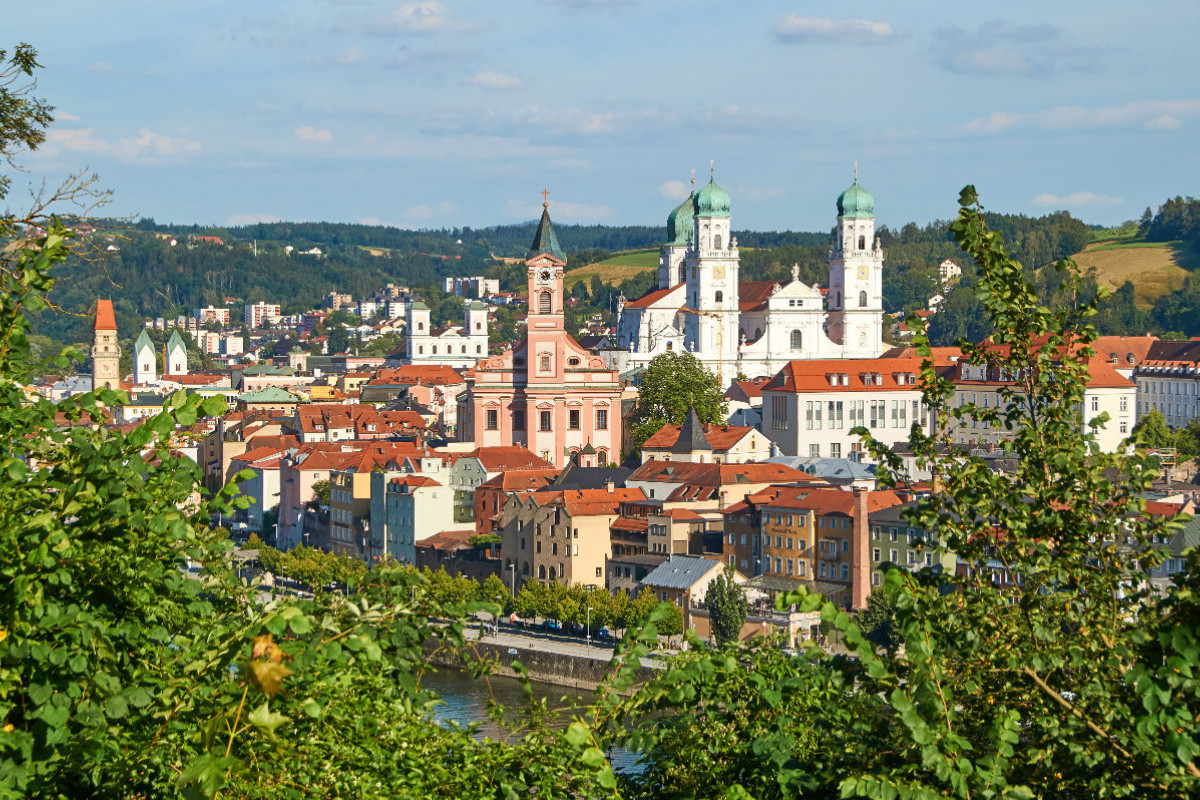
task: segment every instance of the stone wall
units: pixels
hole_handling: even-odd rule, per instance
[[[489,642],[468,641],[466,647],[483,658],[499,662],[493,674],[515,678],[518,673],[510,666],[513,661],[518,661],[527,669],[529,680],[586,690],[596,689],[611,670],[605,657],[589,658],[552,651],[553,642],[539,640],[531,644],[513,647]],[[458,669],[463,668],[464,660],[461,654],[446,648],[436,648],[432,641],[425,643],[430,662],[436,666]],[[641,666],[637,679],[639,683],[648,681],[655,671]]]

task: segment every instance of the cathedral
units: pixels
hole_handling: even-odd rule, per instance
[[[657,288],[636,301],[619,300],[616,348],[607,354],[613,367],[621,372],[645,366],[654,356],[667,352],[689,351],[727,385],[739,372],[751,377],[774,375],[789,361],[800,359],[876,358],[883,352],[882,249],[874,234],[874,199],[856,180],[837,199],[837,234],[829,253],[829,288],[803,284],[794,268],[791,280],[740,282],[737,239],[732,236],[730,195],[712,180],[671,212],[667,221],[667,242],[660,254]]]

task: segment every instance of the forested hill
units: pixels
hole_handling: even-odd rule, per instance
[[[64,266],[51,298],[60,307],[77,315],[44,313],[36,323],[37,332],[55,344],[90,341],[90,312],[99,296],[112,298],[122,330],[135,330],[146,317],[171,317],[208,304],[235,307],[258,301],[280,302],[288,314],[316,306],[331,289],[361,297],[390,282],[417,288],[434,304],[444,302],[440,288],[442,277],[486,274],[502,279],[503,288],[520,288],[523,274],[519,267],[506,267],[495,258],[521,258],[533,237],[534,224],[414,231],[378,226],[319,222],[265,223],[239,227],[166,226],[145,218],[136,223],[102,222],[87,240],[91,256]],[[971,266],[951,240],[945,221],[922,226],[910,223],[894,231],[881,226],[879,234],[886,252],[885,303],[889,311],[922,307],[936,291],[936,266],[943,258],[955,258],[970,274]],[[740,232],[735,233],[742,247],[742,280],[783,279],[797,263],[804,281],[826,285],[829,232]],[[1015,255],[1028,264],[1043,264],[1080,250],[1089,236],[1087,225],[1065,213],[1036,218],[1014,215],[989,215],[989,223],[1003,232]],[[659,246],[666,232],[662,226],[559,225],[558,235],[574,266],[601,260],[613,251]],[[613,288],[633,298],[647,291],[653,278],[648,272]],[[602,309],[611,307],[610,298],[588,299]],[[303,252],[319,247],[320,255]]]

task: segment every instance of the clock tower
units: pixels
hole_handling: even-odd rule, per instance
[[[563,305],[564,299],[563,285],[566,256],[559,243],[548,213],[548,203],[544,201],[542,214],[533,243],[526,256],[528,295],[528,310],[527,327],[531,335],[537,332],[563,331],[564,327]]]
[[[837,200],[838,220],[836,237],[829,254],[829,287],[827,297],[829,339],[842,346],[842,358],[876,358],[883,352],[882,331],[883,312],[882,295],[883,251],[875,237],[873,196],[858,184],[856,175],[853,185],[843,192]]]

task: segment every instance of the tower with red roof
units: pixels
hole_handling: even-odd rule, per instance
[[[107,299],[101,299],[97,301],[94,325],[94,341],[91,351],[93,382],[93,390],[101,388],[120,389],[120,361],[121,351],[117,338],[117,326],[112,301]]]

